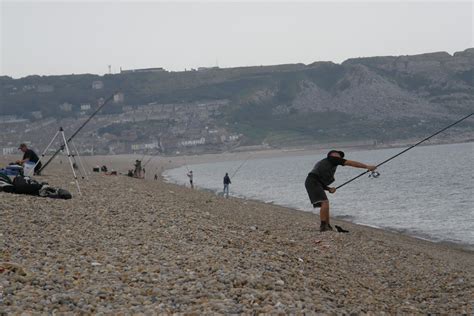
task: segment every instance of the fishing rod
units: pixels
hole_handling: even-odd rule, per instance
[[[144,163],[143,167],[147,167],[145,166],[155,158],[159,156],[158,155],[156,156],[152,156]]]
[[[110,97],[105,100],[103,104],[98,107],[96,111],[95,110],[84,123],[67,139],[66,143],[69,143],[79,132],[106,104],[112,100],[117,92],[114,92]],[[58,154],[60,151],[64,150],[66,144],[62,144],[60,147],[50,158],[41,168],[38,172],[39,172],[43,171]]]
[[[189,174],[190,169],[189,171],[188,165],[186,161],[185,155],[183,155],[183,159],[185,164],[185,166]]]
[[[376,165],[376,168],[388,162],[401,155],[417,146],[435,136],[465,120],[473,115],[474,115],[474,111],[472,113],[466,116],[451,124],[446,127],[427,137],[415,144],[402,151],[395,155]],[[370,172],[371,172],[371,176],[375,178],[379,176],[379,173],[377,172],[367,170],[351,179],[336,187],[336,190],[348,184],[353,181]]]
[[[245,163],[250,159],[251,155],[249,155],[239,166],[235,171],[230,178],[233,178]]]

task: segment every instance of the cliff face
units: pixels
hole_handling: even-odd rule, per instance
[[[474,98],[473,76],[474,72],[474,49],[469,49],[451,56],[447,53],[434,53],[411,56],[362,58],[350,59],[343,63],[344,75],[329,89],[323,89],[315,83],[306,81],[301,81],[301,90],[292,103],[293,108],[307,112],[336,111],[373,118],[394,118],[447,115],[472,109]]]

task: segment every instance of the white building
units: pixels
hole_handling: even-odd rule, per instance
[[[31,113],[32,117],[36,119],[40,119],[44,116],[42,116],[42,112],[40,111],[34,111],[32,112]]]
[[[72,104],[66,102],[60,105],[59,106],[60,110],[66,112],[71,112],[72,110]]]
[[[43,84],[41,84],[37,86],[37,92],[42,93],[47,93],[52,92],[54,91],[54,87],[51,85]]]
[[[153,149],[158,149],[159,147],[159,143],[157,142],[152,142],[154,143],[150,143],[144,144],[146,143],[140,144],[132,144],[131,147],[132,150],[136,150]]]
[[[17,148],[15,147],[6,147],[2,149],[3,155],[8,155],[16,153]]]
[[[83,111],[86,111],[91,109],[91,105],[89,104],[81,104],[80,108],[82,112]]]
[[[199,138],[201,139],[195,140],[190,140],[182,141],[178,144],[181,146],[186,146],[184,147],[200,145],[204,145],[205,143],[206,142],[204,137]]]
[[[103,89],[104,85],[102,81],[98,80],[99,81],[93,81],[92,84],[92,89],[97,89],[95,90]]]
[[[119,92],[114,95],[114,103],[123,103],[124,101],[124,94],[121,92]]]

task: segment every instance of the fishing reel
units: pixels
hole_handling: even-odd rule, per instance
[[[369,175],[369,178],[378,178],[380,175],[381,174],[377,171],[371,171]]]

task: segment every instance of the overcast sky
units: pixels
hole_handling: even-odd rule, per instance
[[[322,60],[340,62],[352,57],[387,55],[401,55],[440,51],[452,53],[473,46],[473,2],[344,2],[249,2],[173,2],[144,1],[140,2],[80,1],[45,2],[39,1],[1,1],[1,36],[0,75],[19,77],[35,74],[44,75],[54,74],[89,73],[103,74],[108,72],[108,65],[112,65],[112,72],[117,72],[121,69],[159,67],[174,71],[207,66],[227,67],[292,63],[309,63]]]

